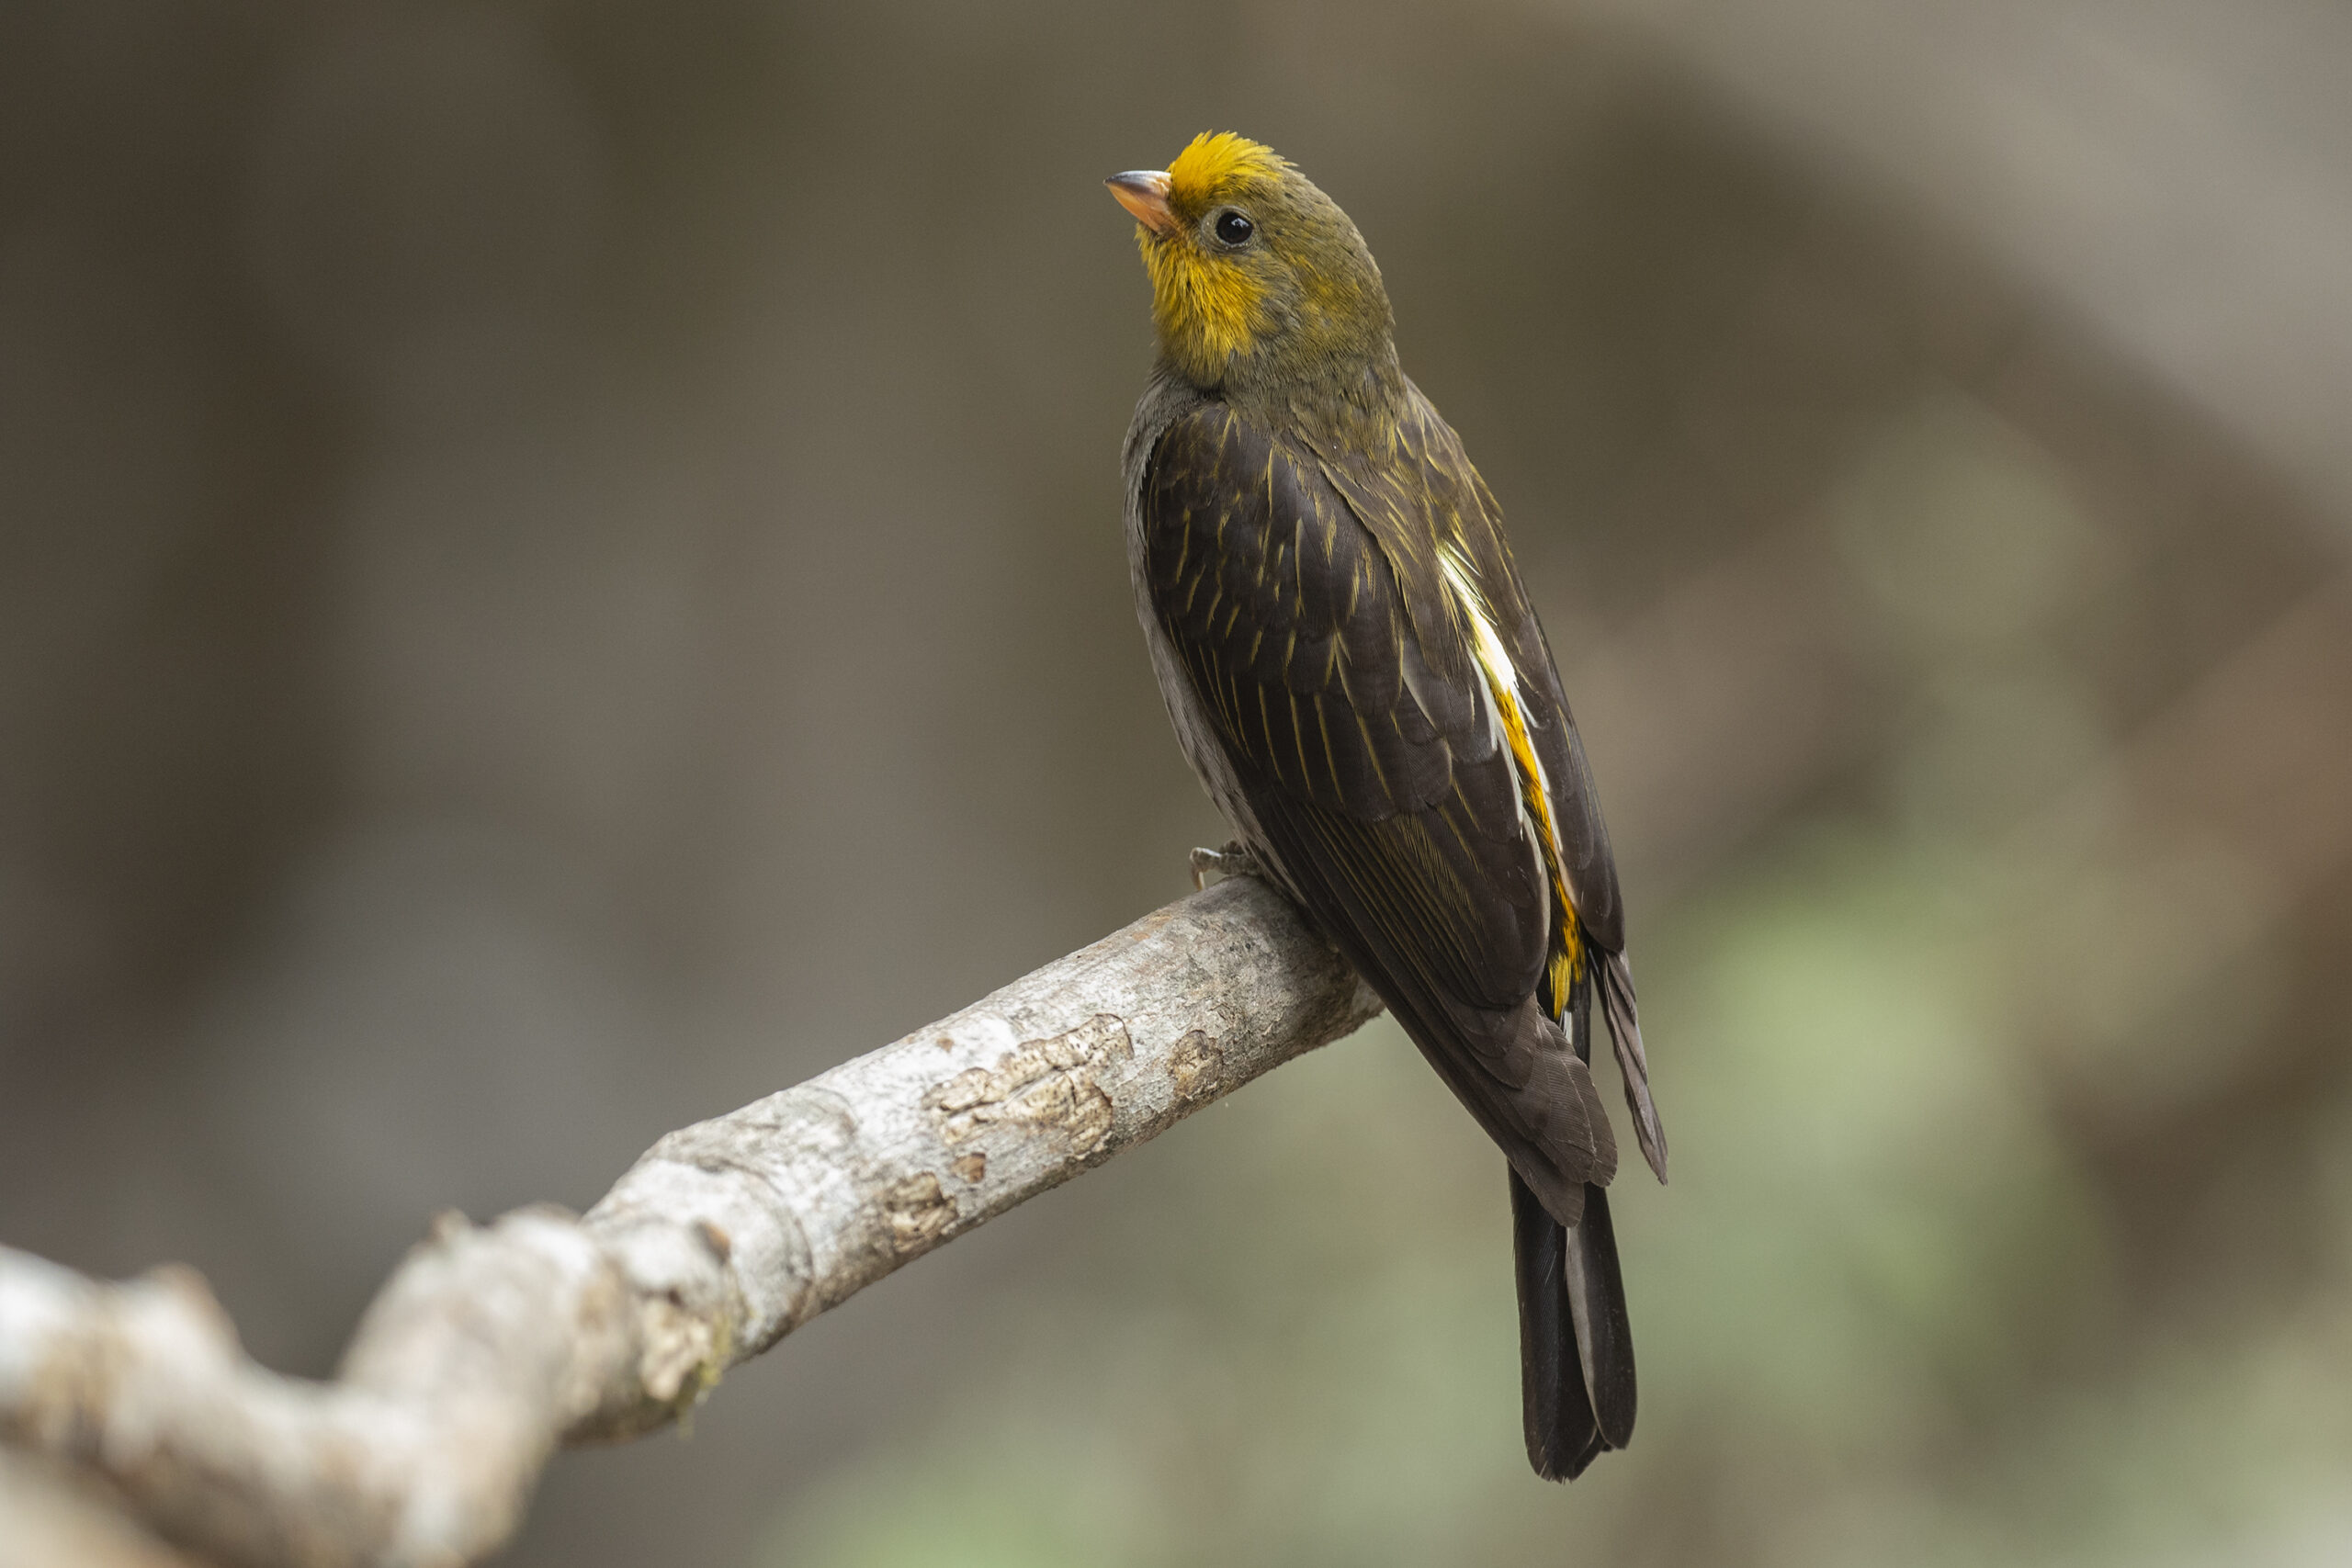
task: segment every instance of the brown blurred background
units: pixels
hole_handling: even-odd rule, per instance
[[[0,1241],[111,1275],[180,1258],[207,1272],[264,1360],[320,1374],[375,1286],[436,1208],[591,1201],[648,1141],[891,1038],[1182,892],[1184,849],[1222,836],[1165,730],[1125,583],[1116,449],[1149,357],[1145,282],[1101,177],[1230,126],[1292,155],[1360,220],[1390,280],[1405,356],[1499,491],[1585,726],[1621,854],[1676,1185],[1625,1184],[1622,1219],[1645,1393],[1638,1443],[1563,1492],[1523,1471],[1500,1162],[1389,1026],[1377,1025],[888,1281],[729,1378],[685,1438],[561,1457],[510,1561],[537,1565],[2323,1563],[2352,1557],[2352,11],[2313,0],[1693,1],[1351,5],[348,5],[15,0],[0,10]]]

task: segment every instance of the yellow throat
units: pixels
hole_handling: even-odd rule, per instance
[[[1270,149],[1228,131],[1198,136],[1167,169],[1169,207],[1186,222],[1167,235],[1138,223],[1136,239],[1154,290],[1154,320],[1162,342],[1189,369],[1212,374],[1234,355],[1246,350],[1264,325],[1265,287],[1244,268],[1204,250],[1191,228],[1200,216],[1219,203],[1245,198],[1278,182],[1289,165]]]

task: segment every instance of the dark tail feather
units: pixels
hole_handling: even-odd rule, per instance
[[[1630,1328],[1605,1192],[1588,1185],[1584,1220],[1573,1229],[1558,1224],[1514,1171],[1510,1182],[1521,1348],[1524,1433],[1530,1462],[1538,1475],[1549,1480],[1574,1480],[1600,1452],[1628,1446],[1636,1416],[1636,1384]]]
[[[1629,1444],[1636,1416],[1637,1390],[1629,1318],[1608,1201],[1603,1189],[1588,1185],[1582,1222],[1565,1232],[1565,1282],[1583,1382],[1603,1440],[1608,1449],[1623,1449]]]
[[[1602,1187],[1588,1183],[1580,1222],[1566,1231],[1564,1279],[1586,1389],[1607,1448],[1621,1449],[1629,1443],[1636,1413],[1636,1387],[1629,1317],[1609,1205]],[[1646,1109],[1649,1129],[1641,1142],[1661,1180],[1664,1177],[1664,1143],[1649,1097],[1628,970],[1621,954],[1609,954],[1599,967],[1599,988],[1622,1065],[1625,1065],[1628,1048],[1640,1074],[1639,1100],[1635,1103],[1634,1068],[1626,1070],[1628,1100],[1635,1106],[1637,1124]],[[1593,967],[1572,985],[1569,1009],[1577,1054],[1589,1063],[1592,1050]]]
[[[1550,1480],[1574,1480],[1602,1450],[1627,1446],[1635,1422],[1636,1385],[1629,1319],[1605,1190],[1589,1182],[1583,1190],[1583,1213],[1574,1228],[1560,1224],[1513,1169],[1510,1179],[1515,1264],[1521,1327],[1524,1430],[1530,1462],[1538,1475]],[[1574,986],[1561,1014],[1579,1057],[1590,1058],[1593,987],[1589,971]]]
[[[1521,1348],[1524,1435],[1529,1460],[1535,1472],[1544,1479],[1566,1482],[1577,1476],[1605,1446],[1585,1383],[1566,1285],[1566,1230],[1553,1220],[1515,1170],[1510,1175]]]
[[[1629,966],[1623,953],[1602,953],[1598,966],[1601,998],[1622,1076],[1628,1106],[1634,1115],[1637,1142],[1660,1183],[1667,1181],[1667,1142],[1649,1087],[1647,1064],[1637,1021],[1637,1007]],[[1577,1047],[1589,1060],[1589,1016],[1578,1016]]]
[[[1629,1318],[1605,1190],[1586,1182],[1580,1217],[1574,1227],[1560,1224],[1514,1168],[1510,1173],[1516,1285],[1520,1310],[1524,1433],[1529,1460],[1540,1478],[1565,1482],[1577,1477],[1600,1452],[1628,1446],[1636,1416],[1636,1382]],[[1649,1099],[1628,972],[1620,961],[1601,972],[1601,998],[1623,1066],[1639,1125]],[[1557,1016],[1580,1060],[1590,1061],[1594,967],[1586,968],[1565,998],[1544,998],[1560,1005]],[[1663,1177],[1664,1143],[1650,1110],[1644,1149]]]

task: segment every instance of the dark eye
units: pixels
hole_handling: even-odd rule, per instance
[[[1247,243],[1254,234],[1255,227],[1250,219],[1238,211],[1227,209],[1216,218],[1213,228],[1216,238],[1226,246],[1238,247]]]

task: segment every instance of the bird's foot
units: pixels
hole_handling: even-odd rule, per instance
[[[1196,890],[1205,888],[1207,875],[1213,872],[1223,877],[1240,875],[1263,877],[1263,871],[1247,846],[1238,840],[1231,840],[1220,850],[1193,848],[1188,857],[1192,875]]]

